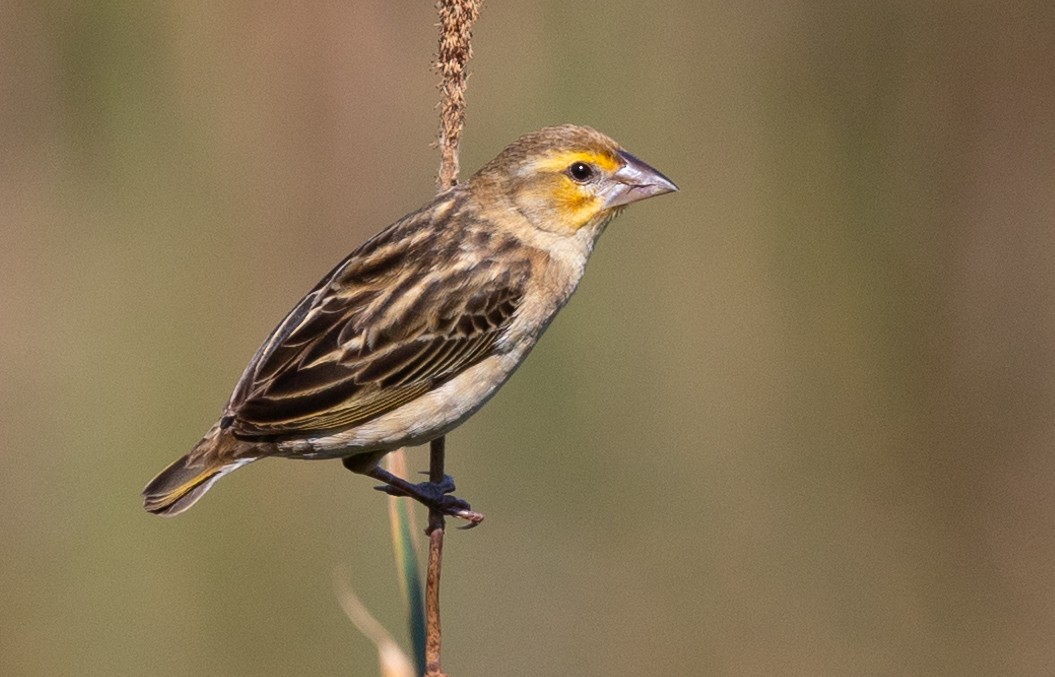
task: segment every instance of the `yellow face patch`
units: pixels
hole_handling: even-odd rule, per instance
[[[534,163],[534,170],[541,173],[556,175],[557,180],[552,195],[554,205],[560,213],[561,221],[576,230],[591,222],[602,211],[603,201],[596,193],[596,185],[591,183],[581,184],[575,181],[566,174],[567,169],[572,165],[579,162],[593,165],[606,174],[615,173],[622,165],[617,156],[605,152],[578,150],[555,153]]]
[[[604,209],[603,189],[610,183],[609,176],[621,168],[622,162],[618,155],[601,150],[581,150],[553,152],[538,158],[522,168],[522,176],[531,176],[532,186],[523,196],[534,200],[549,213],[545,218],[551,229],[573,232],[595,221]],[[583,182],[578,182],[569,175],[569,168],[576,163],[584,163],[597,168],[597,177]]]

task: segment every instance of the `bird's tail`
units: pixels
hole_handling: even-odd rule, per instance
[[[164,516],[174,516],[188,509],[204,495],[219,478],[256,459],[252,457],[231,458],[228,454],[219,453],[224,435],[215,426],[198,444],[192,451],[167,467],[143,489],[144,506],[147,511]]]

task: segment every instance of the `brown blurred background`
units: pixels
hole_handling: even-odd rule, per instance
[[[1047,2],[518,3],[490,1],[477,27],[462,168],[476,169],[519,133],[566,120],[598,126],[679,182],[681,193],[634,207],[607,231],[579,293],[520,372],[487,408],[449,438],[449,465],[464,496],[489,515],[482,529],[449,537],[444,582],[445,666],[452,675],[1047,675],[1055,661],[1055,6]],[[387,627],[404,636],[384,499],[335,463],[261,462],[226,479],[192,512],[168,522],[142,512],[137,492],[154,473],[188,449],[213,420],[254,349],[294,302],[348,250],[431,195],[435,171],[435,13],[430,3],[145,3],[4,2],[0,28],[0,675],[374,675],[376,654],[341,613],[332,584],[337,565]]]

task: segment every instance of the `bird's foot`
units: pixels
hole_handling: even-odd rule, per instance
[[[363,473],[383,483],[374,488],[392,496],[405,497],[418,501],[431,510],[435,510],[446,516],[454,517],[466,521],[465,529],[476,527],[484,518],[483,514],[472,510],[468,502],[451,494],[456,489],[452,476],[445,475],[440,483],[429,482],[413,483],[392,474],[379,467],[375,467]]]
[[[423,482],[406,486],[394,486],[390,484],[379,485],[374,488],[393,496],[405,497],[413,499],[423,504],[431,510],[436,510],[444,515],[461,519],[468,523],[464,528],[472,528],[478,525],[484,518],[483,514],[472,510],[468,501],[449,494],[453,489],[453,483],[450,477],[446,476],[444,482],[440,483]]]

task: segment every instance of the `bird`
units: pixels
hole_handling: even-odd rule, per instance
[[[523,135],[468,179],[436,195],[430,202],[385,228],[350,253],[305,296],[272,331],[245,368],[219,418],[190,452],[164,469],[142,491],[145,510],[170,517],[188,510],[223,476],[260,458],[341,459],[346,468],[380,481],[385,492],[415,499],[444,514],[477,521],[467,502],[452,495],[454,481],[411,483],[379,467],[382,456],[395,449],[427,443],[451,431],[480,409],[511,376],[576,289],[598,239],[612,219],[631,203],[679,190],[671,180],[602,133],[585,126],[563,124]]]

